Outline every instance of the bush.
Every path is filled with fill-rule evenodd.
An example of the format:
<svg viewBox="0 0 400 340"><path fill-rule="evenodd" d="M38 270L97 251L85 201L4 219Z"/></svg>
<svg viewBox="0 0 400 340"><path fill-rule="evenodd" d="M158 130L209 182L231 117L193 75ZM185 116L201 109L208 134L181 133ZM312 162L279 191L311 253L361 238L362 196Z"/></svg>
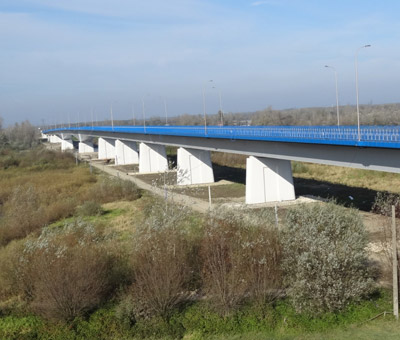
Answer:
<svg viewBox="0 0 400 340"><path fill-rule="evenodd" d="M210 301L217 311L223 314L229 313L244 301L247 297L258 303L263 304L274 299L279 291L281 280L280 264L281 258L281 251L277 231L273 225L269 211L265 211L258 214L253 213L250 218L243 218L240 213L235 214L231 212L218 211L208 218L205 228L205 235L202 241L201 255L204 266L202 271L205 291Z"/></svg>
<svg viewBox="0 0 400 340"><path fill-rule="evenodd" d="M119 179L115 178L106 177L102 177L93 185L89 191L87 196L87 200L89 200L101 203L106 203L115 201L120 200L125 200L129 201L139 199L141 196L141 190L132 182Z"/></svg>
<svg viewBox="0 0 400 340"><path fill-rule="evenodd" d="M186 207L171 207L159 201L148 208L148 218L142 226L137 229L134 239L134 247L132 256L134 272L134 282L131 287L129 296L133 301L136 317L159 316L165 319L169 317L176 307L187 300L190 294L189 288L193 275L193 269L191 265L191 257L193 253L188 230L190 223L190 214Z"/></svg>
<svg viewBox="0 0 400 340"><path fill-rule="evenodd" d="M13 190L8 200L4 205L3 209L4 213L0 227L0 244L4 245L14 239L24 237L33 231L41 227L45 220L45 213L42 207L41 207L39 194L33 186L16 186Z"/></svg>
<svg viewBox="0 0 400 340"><path fill-rule="evenodd" d="M358 301L371 290L372 284L367 267L367 255L365 249L367 242L367 236L360 217L355 210L350 210L331 203L325 204L305 205L290 209L287 215L285 225L281 235L284 252L283 268L285 272L285 279L288 289L287 291L297 311L303 311L316 314L328 311L332 312L341 310L353 301Z"/></svg>
<svg viewBox="0 0 400 340"><path fill-rule="evenodd" d="M45 228L38 239L28 240L25 244L25 248L20 261L20 279L21 289L30 302L33 311L47 318L68 321L89 311L103 303L116 287L117 280L114 274L119 267L117 260L107 249L104 237L94 226L80 221L75 221L60 228L54 229Z"/></svg>
<svg viewBox="0 0 400 340"><path fill-rule="evenodd" d="M76 212L77 216L98 216L103 215L104 211L100 204L96 202L92 201L85 201L81 206L77 207Z"/></svg>
<svg viewBox="0 0 400 340"><path fill-rule="evenodd" d="M374 214L375 213L387 216L391 216L392 214L392 205L396 206L395 207L395 214L398 219L400 216L400 196L397 194L390 193L384 192L378 192L371 210Z"/></svg>

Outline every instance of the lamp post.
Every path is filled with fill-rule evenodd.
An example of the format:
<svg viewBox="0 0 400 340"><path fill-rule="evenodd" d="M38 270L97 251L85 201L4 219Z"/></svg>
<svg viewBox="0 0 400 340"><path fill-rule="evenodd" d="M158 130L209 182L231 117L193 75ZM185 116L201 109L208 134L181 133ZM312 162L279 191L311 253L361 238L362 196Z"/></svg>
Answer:
<svg viewBox="0 0 400 340"><path fill-rule="evenodd" d="M339 115L339 109L338 92L338 88L337 73L336 68L332 67L334 66L325 65L325 68L329 68L333 69L335 76L335 80L336 94L336 98L337 116L337 122L338 128L340 124Z"/></svg>
<svg viewBox="0 0 400 340"><path fill-rule="evenodd" d="M110 108L111 122L112 126L112 130L114 130L113 114L113 106L112 102Z"/></svg>
<svg viewBox="0 0 400 340"><path fill-rule="evenodd" d="M142 96L142 106L143 120L143 124L144 132L146 132L145 116L145 106L144 99Z"/></svg>
<svg viewBox="0 0 400 340"><path fill-rule="evenodd" d="M358 136L358 140L359 142L361 138L360 127L360 121L359 104L359 100L358 81L358 53L361 49L369 47L371 47L371 45L367 44L369 45L365 45L358 48L355 53L355 67L356 87L356 96L357 114L357 118Z"/></svg>
<svg viewBox="0 0 400 340"><path fill-rule="evenodd" d="M202 90L203 98L203 106L204 122L204 127L205 135L207 132L207 126L206 111L206 107L205 92L205 88L206 82L204 82L203 87L203 92ZM209 80L208 82L213 82L213 80Z"/></svg>
<svg viewBox="0 0 400 340"><path fill-rule="evenodd" d="M132 121L134 127L136 125L135 112L134 108L134 104L132 104L132 114L133 120Z"/></svg>

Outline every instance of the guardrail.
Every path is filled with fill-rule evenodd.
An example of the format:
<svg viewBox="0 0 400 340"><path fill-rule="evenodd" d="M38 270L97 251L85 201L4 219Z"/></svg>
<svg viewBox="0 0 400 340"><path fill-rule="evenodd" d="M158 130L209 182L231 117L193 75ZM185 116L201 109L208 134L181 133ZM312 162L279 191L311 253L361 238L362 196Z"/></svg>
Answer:
<svg viewBox="0 0 400 340"><path fill-rule="evenodd" d="M61 132L90 133L90 131L124 133L167 135L212 138L251 140L263 140L306 143L336 144L362 146L370 146L393 147L400 148L400 126L361 126L360 131L360 141L358 138L358 131L357 126L248 126L244 127L232 126L207 126L207 128L199 126L117 126L113 127L107 126L98 126L93 127L84 127L62 128L43 131L47 133Z"/></svg>

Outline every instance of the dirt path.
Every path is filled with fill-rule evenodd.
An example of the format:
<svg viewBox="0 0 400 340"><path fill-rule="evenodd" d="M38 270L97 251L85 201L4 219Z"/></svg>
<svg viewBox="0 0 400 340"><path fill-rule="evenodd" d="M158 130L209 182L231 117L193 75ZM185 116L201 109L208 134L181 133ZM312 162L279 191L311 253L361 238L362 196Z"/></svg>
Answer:
<svg viewBox="0 0 400 340"><path fill-rule="evenodd" d="M104 172L122 179L130 181L136 184L141 189L147 190L157 195L168 199L178 204L185 205L190 207L194 210L202 213L206 213L209 209L209 203L202 200L192 197L171 192L162 188L154 186L145 182L141 180L135 176L129 175L127 173L108 165L106 165L102 162L100 163L91 161L90 164L94 167Z"/></svg>

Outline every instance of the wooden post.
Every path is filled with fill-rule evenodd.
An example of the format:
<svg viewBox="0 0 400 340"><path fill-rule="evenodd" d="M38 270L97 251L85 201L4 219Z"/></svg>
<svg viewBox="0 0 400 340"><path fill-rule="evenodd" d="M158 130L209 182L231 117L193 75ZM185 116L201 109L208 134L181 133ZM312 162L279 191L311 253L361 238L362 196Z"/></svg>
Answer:
<svg viewBox="0 0 400 340"><path fill-rule="evenodd" d="M396 228L395 211L395 207L396 206L392 205L392 244L393 256L392 254L393 260L393 313L397 321L399 318L399 314L398 293L398 271L397 250L397 241Z"/></svg>

